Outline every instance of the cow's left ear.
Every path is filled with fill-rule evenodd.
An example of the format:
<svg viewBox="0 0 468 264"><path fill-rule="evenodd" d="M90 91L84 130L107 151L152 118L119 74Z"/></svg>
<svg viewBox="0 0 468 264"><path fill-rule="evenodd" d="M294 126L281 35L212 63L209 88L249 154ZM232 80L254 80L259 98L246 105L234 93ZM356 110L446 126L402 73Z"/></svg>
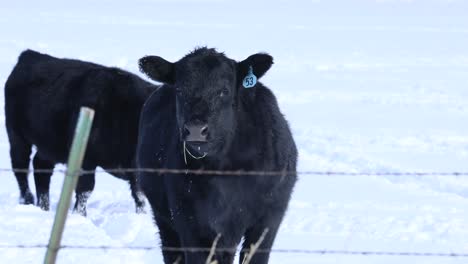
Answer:
<svg viewBox="0 0 468 264"><path fill-rule="evenodd" d="M273 57L266 53L258 53L248 57L248 58L238 63L238 75L241 82L249 73L250 66L252 68L252 73L259 79L269 70L273 63Z"/></svg>
<svg viewBox="0 0 468 264"><path fill-rule="evenodd" d="M140 59L139 62L140 71L146 74L147 76L156 81L169 84L174 84L175 80L175 76L174 63L169 62L162 58L158 56L147 56Z"/></svg>

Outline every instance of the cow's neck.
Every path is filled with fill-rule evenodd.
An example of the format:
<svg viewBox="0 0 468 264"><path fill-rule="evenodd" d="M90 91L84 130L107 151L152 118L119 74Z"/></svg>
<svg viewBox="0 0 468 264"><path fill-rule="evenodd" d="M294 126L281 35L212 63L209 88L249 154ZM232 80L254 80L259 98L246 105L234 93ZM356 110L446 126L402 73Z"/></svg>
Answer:
<svg viewBox="0 0 468 264"><path fill-rule="evenodd" d="M228 158L225 160L233 161L231 165L234 168L228 168L236 170L238 169L249 170L255 170L264 169L264 161L266 157L261 153L265 149L265 145L269 141L270 135L265 131L263 121L261 114L254 109L240 109L237 116L237 124L233 139L231 142L226 154Z"/></svg>

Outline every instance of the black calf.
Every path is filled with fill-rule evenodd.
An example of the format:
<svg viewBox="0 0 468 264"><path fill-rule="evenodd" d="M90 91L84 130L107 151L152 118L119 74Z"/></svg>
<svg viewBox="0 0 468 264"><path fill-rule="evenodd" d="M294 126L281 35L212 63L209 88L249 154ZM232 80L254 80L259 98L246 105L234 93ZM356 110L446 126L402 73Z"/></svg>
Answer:
<svg viewBox="0 0 468 264"><path fill-rule="evenodd" d="M28 50L21 54L5 85L5 110L7 131L10 143L10 155L13 169L29 169L31 150L33 145L37 147L37 151L33 158L33 166L34 170L53 169L56 163L66 163L80 107L85 106L93 108L96 112L83 165L84 170L93 170L98 166L103 168L134 167L134 159L137 140L139 116L142 105L155 86L128 72L115 68L110 68L78 60L60 59ZM74 210L86 216L86 202L94 187L95 181L95 174L87 174L80 177L76 191L76 201ZM51 173L34 171L36 189L37 205L44 210L49 210L49 186ZM15 172L20 191L20 203L29 204L35 203L28 185L26 172ZM128 173L113 173L113 175L128 181L136 204L137 212L143 209L143 201L138 193L135 175Z"/></svg>
<svg viewBox="0 0 468 264"><path fill-rule="evenodd" d="M165 84L151 95L143 107L140 125L137 155L137 163L139 168L165 168L176 169L288 171L293 172L282 176L253 176L249 175L231 176L187 174L158 174L143 172L138 175L142 188L152 207L155 221L160 231L162 247L201 247L210 248L217 235L222 234L217 247L230 248L234 252L217 252L214 257L219 263L232 263L237 246L244 237L242 249L247 250L258 241L264 230L269 230L259 248L266 250L271 249L279 227L286 210L296 178L297 150L287 122L281 113L274 95L268 88L256 81L272 66L272 57L266 54L256 54L238 63L213 49L200 48L173 64L159 57L151 56L140 59L141 70L153 79ZM163 251L165 263L174 263L179 256L183 263L205 263L209 252L184 252ZM255 255L250 263L268 263L269 253L262 252Z"/></svg>

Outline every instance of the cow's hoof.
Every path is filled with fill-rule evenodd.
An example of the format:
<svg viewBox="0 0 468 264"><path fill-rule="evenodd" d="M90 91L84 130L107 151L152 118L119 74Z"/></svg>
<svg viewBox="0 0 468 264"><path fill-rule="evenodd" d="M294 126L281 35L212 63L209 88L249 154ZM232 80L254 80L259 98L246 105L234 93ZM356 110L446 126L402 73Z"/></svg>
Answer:
<svg viewBox="0 0 468 264"><path fill-rule="evenodd" d="M40 195L42 196L38 197L37 206L43 210L45 211L49 211L49 197L46 195Z"/></svg>
<svg viewBox="0 0 468 264"><path fill-rule="evenodd" d="M24 195L23 197L20 197L19 202L21 204L27 205L32 204L34 204L34 198L31 192L29 191L27 191Z"/></svg>

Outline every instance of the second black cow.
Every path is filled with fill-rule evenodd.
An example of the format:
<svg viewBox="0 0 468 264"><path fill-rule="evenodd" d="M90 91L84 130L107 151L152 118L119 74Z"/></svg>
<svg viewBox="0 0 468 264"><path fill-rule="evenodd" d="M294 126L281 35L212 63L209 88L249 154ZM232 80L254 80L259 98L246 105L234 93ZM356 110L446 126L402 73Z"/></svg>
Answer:
<svg viewBox="0 0 468 264"><path fill-rule="evenodd" d="M269 254L289 201L296 177L297 150L287 122L280 111L275 97L271 91L256 80L265 74L273 63L271 55L256 53L239 63L212 49L199 48L173 64L157 56L148 56L140 60L141 69L151 78L165 84L152 94L143 107L140 125L137 161L139 167L177 169L183 172L178 174L166 173L162 175L146 172L139 173L142 188L152 207L156 224L159 228L165 263L200 263L206 263L209 252L187 250L184 254L167 248L183 250L187 248L210 248L218 234L222 235L217 246L229 251L217 251L213 258L220 263L232 263L237 245L244 239L240 260L243 261L245 253L267 231L260 246L262 250L253 256L250 263L263 264L268 262ZM186 169L194 170L247 171L278 171L282 174L272 176L243 174L235 175L214 175L207 173L184 173Z"/></svg>
<svg viewBox="0 0 468 264"><path fill-rule="evenodd" d="M156 87L135 75L117 68L111 68L83 61L68 59L60 59L28 49L21 54L5 85L5 110L7 131L10 143L10 155L13 169L28 169L33 145L37 147L37 151L33 158L33 166L34 170L53 169L56 163L66 163L80 107L85 106L92 108L96 112L83 165L83 170L94 170L98 165L104 169L134 167L134 159L137 140L139 118L142 105L149 95ZM76 191L76 201L74 210L86 216L86 202L95 185L95 173L80 175ZM34 175L36 189L37 205L44 210L49 210L49 186L51 173L36 171ZM28 185L27 173L18 170L15 174L20 190L20 202L26 204L35 203ZM144 203L137 187L135 175L130 173L112 173L113 175L128 181L138 211L142 210Z"/></svg>

